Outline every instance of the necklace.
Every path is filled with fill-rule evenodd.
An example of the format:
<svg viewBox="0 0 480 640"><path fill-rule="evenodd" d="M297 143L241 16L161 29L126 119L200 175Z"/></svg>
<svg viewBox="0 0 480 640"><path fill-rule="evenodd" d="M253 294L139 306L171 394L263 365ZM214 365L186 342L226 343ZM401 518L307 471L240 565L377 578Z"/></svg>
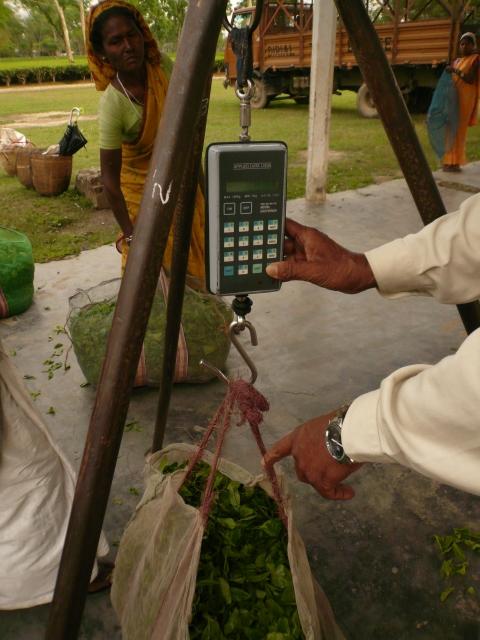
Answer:
<svg viewBox="0 0 480 640"><path fill-rule="evenodd" d="M137 98L136 97L136 96L127 89L122 82L119 76L119 74L117 71L116 77L125 95L133 106L133 102L142 107L144 106L144 103Z"/></svg>

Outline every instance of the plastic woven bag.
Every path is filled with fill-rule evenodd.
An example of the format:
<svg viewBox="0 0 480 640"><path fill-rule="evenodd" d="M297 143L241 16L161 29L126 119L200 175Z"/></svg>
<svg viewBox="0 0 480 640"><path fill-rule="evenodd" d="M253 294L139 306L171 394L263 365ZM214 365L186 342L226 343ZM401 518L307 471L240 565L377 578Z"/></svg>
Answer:
<svg viewBox="0 0 480 640"><path fill-rule="evenodd" d="M452 147L455 141L458 124L458 94L452 78L452 74L444 71L439 80L431 101L427 116L427 128L430 142L438 158L442 158Z"/></svg>
<svg viewBox="0 0 480 640"><path fill-rule="evenodd" d="M121 540L117 557L111 594L113 605L120 621L124 640L188 640L190 636L189 628L205 529L205 521L209 514L208 497L204 498L199 510L187 504L178 493L188 471L196 462L201 448L186 444L173 444L152 456L146 468L146 490ZM258 487L270 496L282 494L282 508L288 523L288 558L299 619L305 640L343 640L343 635L336 624L327 599L312 575L303 542L295 527L290 502L286 496L282 481L273 484L263 476L255 476L236 464L218 457L222 439L220 434L215 455L203 450L203 460L230 479L246 487ZM189 460L189 469L180 469L171 473L162 473L166 463L181 462ZM288 640L288 635L272 633L265 638ZM205 638L222 638L226 636L208 632Z"/></svg>
<svg viewBox="0 0 480 640"><path fill-rule="evenodd" d="M201 383L211 380L214 375L198 364L203 357L220 369L224 368L230 345L228 334L228 328L233 316L231 311L219 297L196 291L187 286L185 290L182 318L182 324L188 358L186 353L178 374L175 378L175 382ZM73 346L78 362L87 381L95 386L99 379L121 280L120 278L102 283L88 290L79 292L69 300L70 308L68 327ZM157 386L161 383L166 321L165 294L160 285L155 294L136 379L136 386Z"/></svg>
<svg viewBox="0 0 480 640"><path fill-rule="evenodd" d="M34 264L31 244L27 236L15 230L0 227L0 318L4 318L21 313L28 309L32 303L34 292L33 282L34 278Z"/></svg>

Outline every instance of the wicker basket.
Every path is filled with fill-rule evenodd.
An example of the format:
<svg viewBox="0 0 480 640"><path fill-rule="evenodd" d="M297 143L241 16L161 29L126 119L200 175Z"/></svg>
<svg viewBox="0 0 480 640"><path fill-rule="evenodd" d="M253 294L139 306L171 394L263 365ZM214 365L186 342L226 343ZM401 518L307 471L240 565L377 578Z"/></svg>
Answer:
<svg viewBox="0 0 480 640"><path fill-rule="evenodd" d="M16 176L16 163L18 150L22 148L18 145L5 145L0 148L0 165L5 172L10 176Z"/></svg>
<svg viewBox="0 0 480 640"><path fill-rule="evenodd" d="M22 185L28 188L33 188L33 182L31 160L32 155L40 154L45 150L40 148L30 147L19 149L17 155L16 170L17 176Z"/></svg>
<svg viewBox="0 0 480 640"><path fill-rule="evenodd" d="M72 156L50 155L40 155L31 155L31 161L33 185L35 189L39 194L47 196L53 196L61 194L68 189L70 182L72 171Z"/></svg>

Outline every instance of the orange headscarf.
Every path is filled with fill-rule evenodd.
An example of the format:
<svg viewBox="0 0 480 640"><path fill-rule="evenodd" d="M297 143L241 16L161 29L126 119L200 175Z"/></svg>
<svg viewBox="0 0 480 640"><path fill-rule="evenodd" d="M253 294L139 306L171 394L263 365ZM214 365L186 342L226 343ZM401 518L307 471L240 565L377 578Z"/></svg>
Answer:
<svg viewBox="0 0 480 640"><path fill-rule="evenodd" d="M150 29L144 19L142 15L137 8L123 0L103 0L98 4L92 7L87 18L87 52L88 64L94 80L97 91L101 91L105 90L115 76L116 71L111 65L95 52L91 40L91 35L93 24L98 17L107 10L113 8L121 7L129 11L141 30L145 41L145 52L147 62L155 66L160 65L161 59L161 55L156 41Z"/></svg>

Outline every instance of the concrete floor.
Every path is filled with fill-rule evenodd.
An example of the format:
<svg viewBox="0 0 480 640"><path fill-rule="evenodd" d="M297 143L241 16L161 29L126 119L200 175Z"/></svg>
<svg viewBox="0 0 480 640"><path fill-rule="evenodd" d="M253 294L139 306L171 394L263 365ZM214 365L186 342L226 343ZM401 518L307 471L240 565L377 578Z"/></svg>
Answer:
<svg viewBox="0 0 480 640"><path fill-rule="evenodd" d="M352 480L358 496L349 503L330 503L294 479L290 463L285 464L296 506L297 522L308 548L314 573L326 592L348 640L408 640L415 638L434 640L479 640L480 600L453 595L442 605L438 599L443 587L432 535L446 533L453 527L468 526L479 530L480 499L446 487L397 466L371 465L362 469ZM258 388L269 398L272 407L262 431L268 444L302 421L331 410L362 393L377 387L382 378L396 368L410 363L435 362L456 350L465 336L455 308L417 297L388 302L372 291L353 297L325 291L306 284L288 283L279 293L256 295L251 319L258 331L259 345L251 352L259 369ZM66 319L69 295L119 275L119 258L113 247L105 246L68 260L37 265L35 303L26 314L0 323L0 335L21 373L36 376L26 383L30 389L42 391L35 404L66 453L78 467L94 397L94 389L80 387L83 377L72 354L71 369L48 380L41 363L53 352L48 338ZM421 222L403 179L330 196L325 205L313 206L302 200L289 201L289 215L306 224L317 226L350 248L363 251L421 228ZM156 390L136 390L132 396L129 419L138 421L140 429L125 433L105 521L105 530L114 551L123 529L138 499L134 490L142 491L143 454L150 445L157 397ZM223 396L223 385L216 381L205 386L177 385L174 390L166 441L197 441L197 425L204 425ZM107 595L89 596L80 637L84 640L115 640L122 637ZM43 638L48 606L13 612L0 612L0 640L38 640ZM453 210L473 192L480 191L480 163L473 163L461 175L438 174L447 210ZM236 429L227 444L227 455L253 469L258 463L257 453L248 435ZM230 354L229 370L234 375L240 365L237 354ZM470 580L480 585L478 566ZM50 406L55 406L55 416L45 414Z"/></svg>

